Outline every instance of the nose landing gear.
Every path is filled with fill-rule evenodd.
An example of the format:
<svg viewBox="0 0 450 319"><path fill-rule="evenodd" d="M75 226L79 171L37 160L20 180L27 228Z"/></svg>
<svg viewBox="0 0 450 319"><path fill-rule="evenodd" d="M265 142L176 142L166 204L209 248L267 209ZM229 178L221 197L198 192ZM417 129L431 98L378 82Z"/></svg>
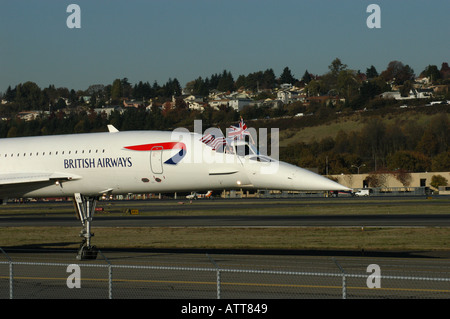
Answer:
<svg viewBox="0 0 450 319"><path fill-rule="evenodd" d="M98 251L96 246L91 245L91 238L95 235L91 231L91 222L92 222L98 197L87 196L77 193L73 195L76 209L78 216L82 223L83 227L79 236L83 238L83 240L78 251L76 259L79 260L91 260L96 259Z"/></svg>

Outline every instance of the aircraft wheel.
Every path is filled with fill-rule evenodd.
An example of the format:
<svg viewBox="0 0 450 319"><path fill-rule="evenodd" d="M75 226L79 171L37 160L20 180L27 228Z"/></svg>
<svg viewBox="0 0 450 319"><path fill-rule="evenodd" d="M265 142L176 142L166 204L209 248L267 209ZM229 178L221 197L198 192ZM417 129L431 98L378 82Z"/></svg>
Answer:
<svg viewBox="0 0 450 319"><path fill-rule="evenodd" d="M84 244L83 243L80 247L80 248L78 251L77 260L95 260L97 257L98 250L96 246L91 246L89 247Z"/></svg>

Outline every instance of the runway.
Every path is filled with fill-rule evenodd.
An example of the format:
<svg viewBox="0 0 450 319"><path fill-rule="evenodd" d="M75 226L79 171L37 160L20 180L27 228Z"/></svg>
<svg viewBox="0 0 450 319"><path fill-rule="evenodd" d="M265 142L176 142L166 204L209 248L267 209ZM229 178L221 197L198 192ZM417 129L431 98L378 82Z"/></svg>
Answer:
<svg viewBox="0 0 450 319"><path fill-rule="evenodd" d="M193 202L172 200L160 201L101 202L97 205L103 208L104 212L95 213L94 223L95 227L342 227L367 226L390 227L450 227L450 202L446 196L443 200L428 201L422 198L406 198L348 199L282 200L278 199L268 200L223 200L197 201ZM76 218L75 213L71 213L73 206L71 202L54 203L14 204L1 207L0 226L7 227L36 226L79 226L80 222ZM131 215L122 213L126 208L139 210L139 215ZM351 208L355 213L347 212ZM13 213L19 209L21 213ZM305 214L309 209L313 212ZM395 212L402 210L401 214ZM264 209L264 214L260 213ZM328 209L331 213L326 213Z"/></svg>
<svg viewBox="0 0 450 319"><path fill-rule="evenodd" d="M384 227L450 227L450 215L434 214L436 215L409 215L395 216L383 214L381 215L364 215L358 216L336 215L310 216L279 216L275 215L267 216L263 215L247 216L187 216L118 216L114 217L106 216L96 216L94 220L95 227L357 227L361 226ZM44 226L79 226L80 222L73 216L62 217L52 216L43 216L39 217L0 217L0 226L5 227Z"/></svg>

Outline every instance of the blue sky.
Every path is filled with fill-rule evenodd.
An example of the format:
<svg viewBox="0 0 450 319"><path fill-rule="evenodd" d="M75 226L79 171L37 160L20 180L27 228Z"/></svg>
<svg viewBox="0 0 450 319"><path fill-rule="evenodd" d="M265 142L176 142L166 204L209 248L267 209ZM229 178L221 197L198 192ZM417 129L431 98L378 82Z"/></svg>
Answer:
<svg viewBox="0 0 450 319"><path fill-rule="evenodd" d="M373 64L381 73L390 61L397 60L410 65L418 75L428 64L436 64L440 68L442 62L450 62L450 26L448 22L449 0L418 0L315 0L132 0L128 1L106 0L26 0L0 0L0 92L5 92L8 87L31 80L43 88L49 85L85 90L92 84L112 84L114 79L127 77L132 84L142 81L164 83L170 78L177 78L182 86L200 76L204 78L224 70L231 71L235 79L240 75L272 68L278 77L287 65L296 77L300 78L306 70L316 74L326 73L333 58L339 57L349 68L364 71ZM67 6L73 2L81 7L81 29L69 29L66 24ZM366 7L373 2L381 7L381 29L368 29Z"/></svg>

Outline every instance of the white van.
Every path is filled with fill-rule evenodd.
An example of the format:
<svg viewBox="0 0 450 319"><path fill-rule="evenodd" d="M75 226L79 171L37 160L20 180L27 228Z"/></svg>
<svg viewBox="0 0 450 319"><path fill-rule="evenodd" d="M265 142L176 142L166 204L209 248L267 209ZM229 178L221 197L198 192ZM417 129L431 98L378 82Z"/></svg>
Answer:
<svg viewBox="0 0 450 319"><path fill-rule="evenodd" d="M361 189L359 190L353 194L356 196L369 196L370 194L370 189Z"/></svg>

